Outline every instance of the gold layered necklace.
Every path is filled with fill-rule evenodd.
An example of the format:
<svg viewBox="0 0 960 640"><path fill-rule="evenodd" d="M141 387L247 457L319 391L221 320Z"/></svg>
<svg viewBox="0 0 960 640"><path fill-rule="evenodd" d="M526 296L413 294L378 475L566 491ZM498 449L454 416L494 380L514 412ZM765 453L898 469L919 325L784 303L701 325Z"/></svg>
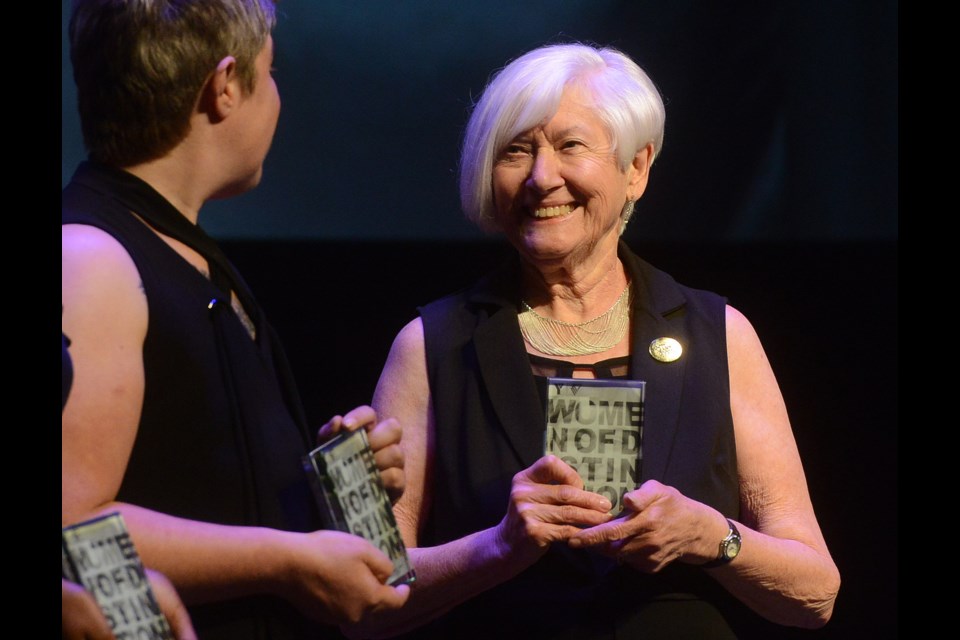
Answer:
<svg viewBox="0 0 960 640"><path fill-rule="evenodd" d="M525 341L542 353L557 356L575 356L595 354L611 349L621 341L629 325L630 295L629 283L609 310L593 319L577 323L572 323L545 317L539 314L525 301L520 300L523 310L518 315L519 325Z"/></svg>

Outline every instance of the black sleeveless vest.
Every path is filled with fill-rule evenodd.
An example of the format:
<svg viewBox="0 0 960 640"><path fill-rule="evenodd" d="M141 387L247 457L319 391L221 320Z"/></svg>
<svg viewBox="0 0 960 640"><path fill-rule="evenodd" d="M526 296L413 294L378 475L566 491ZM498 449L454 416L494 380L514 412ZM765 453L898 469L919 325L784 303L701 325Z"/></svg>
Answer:
<svg viewBox="0 0 960 640"><path fill-rule="evenodd" d="M513 260L471 288L421 307L436 434L436 462L432 502L420 546L440 544L498 524L506 511L512 476L542 456L545 415L517 322L519 261ZM739 494L726 353L725 300L716 294L684 287L634 255L622 242L619 254L634 282L631 335L631 377L647 381L642 449L641 480L654 478L734 518L739 516ZM413 635L420 637L627 638L731 638L741 622L757 618L698 568L677 563L656 575L645 575L588 551L575 551L557 544L544 558L515 578L468 601ZM657 337L674 337L685 347L682 358L674 363L661 363L648 355L647 346Z"/></svg>

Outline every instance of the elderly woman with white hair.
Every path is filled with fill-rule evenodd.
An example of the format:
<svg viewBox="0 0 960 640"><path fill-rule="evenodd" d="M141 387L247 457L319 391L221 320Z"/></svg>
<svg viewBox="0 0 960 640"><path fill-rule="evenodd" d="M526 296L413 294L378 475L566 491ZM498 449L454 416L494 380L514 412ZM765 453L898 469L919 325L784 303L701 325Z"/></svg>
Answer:
<svg viewBox="0 0 960 640"><path fill-rule="evenodd" d="M661 97L647 74L620 51L580 44L553 44L528 52L496 73L472 112L461 151L461 201L466 215L486 230L501 233L517 252L506 265L465 290L429 304L396 337L372 402L379 415L397 418L404 427L407 489L394 509L418 576L407 606L349 634L388 635L415 631L427 637L619 638L742 637L759 627L778 625L817 628L829 621L841 580L817 522L782 396L757 335L747 319L717 294L685 287L633 254L620 237L646 185L663 141L665 114ZM638 379L647 383L639 486L622 496L623 510L613 516L608 498L585 489L577 471L556 456L544 456L544 381L549 377ZM667 342L676 348L668 353L650 347Z"/></svg>

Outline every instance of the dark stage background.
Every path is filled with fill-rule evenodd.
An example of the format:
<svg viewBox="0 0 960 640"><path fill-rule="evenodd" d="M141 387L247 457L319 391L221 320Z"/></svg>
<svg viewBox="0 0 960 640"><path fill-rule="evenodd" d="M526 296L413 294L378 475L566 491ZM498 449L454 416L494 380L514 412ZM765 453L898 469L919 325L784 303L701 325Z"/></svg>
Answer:
<svg viewBox="0 0 960 640"><path fill-rule="evenodd" d="M764 638L875 639L897 638L898 607L897 304L897 245L893 242L853 242L737 243L632 243L635 251L685 284L717 291L748 316L758 331L783 391L820 523L843 580L833 620L817 633L785 629ZM318 426L335 414L369 402L395 333L417 313L415 307L463 286L501 259L506 249L499 244L472 242L327 242L235 241L224 244L283 337L310 419Z"/></svg>
<svg viewBox="0 0 960 640"><path fill-rule="evenodd" d="M898 3L880 0L840 0L833 2L556 0L433 2L429 0L282 0L276 39L276 77L284 104L261 187L241 197L209 205L200 218L239 266L284 338L311 419L318 425L334 414L369 400L394 334L416 314L415 306L466 285L501 257L505 249L470 226L459 213L455 176L459 138L471 103L493 70L532 47L548 42L581 40L613 45L632 55L659 85L667 106L666 144L625 238L639 254L686 284L723 293L755 323L784 392L822 528L844 577L833 622L818 632L783 631L782 638L897 638L898 154ZM62 51L62 184L83 155L67 48Z"/></svg>
<svg viewBox="0 0 960 640"><path fill-rule="evenodd" d="M433 0L283 0L275 38L275 75L284 105L261 187L237 199L209 204L201 219L216 237L235 239L334 239L419 240L480 239L480 235L459 213L456 179L459 139L472 99L480 93L491 72L527 50L547 42L577 40L614 45L634 57L659 86L667 108L665 144L628 234L644 241L889 240L897 237L898 160L897 121L898 47L897 3L883 0L783 1L467 0L446 3ZM64 185L83 155L67 46L63 47L62 181Z"/></svg>

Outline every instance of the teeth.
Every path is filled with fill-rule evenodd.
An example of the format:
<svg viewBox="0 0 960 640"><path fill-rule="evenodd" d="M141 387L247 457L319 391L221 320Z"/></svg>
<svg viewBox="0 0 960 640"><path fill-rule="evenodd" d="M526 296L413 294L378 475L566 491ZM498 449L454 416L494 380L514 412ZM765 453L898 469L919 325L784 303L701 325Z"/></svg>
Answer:
<svg viewBox="0 0 960 640"><path fill-rule="evenodd" d="M561 205L559 206L546 207L537 209L533 212L534 217L539 218L548 218L555 217L567 214L572 211L571 205Z"/></svg>

